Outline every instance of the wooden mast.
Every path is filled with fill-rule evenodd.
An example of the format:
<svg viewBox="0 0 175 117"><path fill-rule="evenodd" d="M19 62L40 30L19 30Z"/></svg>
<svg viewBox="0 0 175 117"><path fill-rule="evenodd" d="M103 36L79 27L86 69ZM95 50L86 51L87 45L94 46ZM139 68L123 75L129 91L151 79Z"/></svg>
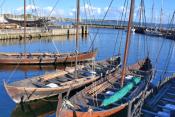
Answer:
<svg viewBox="0 0 175 117"><path fill-rule="evenodd" d="M124 58L122 72L121 83L121 87L123 87L125 75L126 73L126 67L128 55L128 51L130 42L131 28L133 20L134 7L135 1L136 0L131 0L130 10L129 19L127 30L128 30L127 33L125 47Z"/></svg>
<svg viewBox="0 0 175 117"><path fill-rule="evenodd" d="M25 53L26 51L26 0L24 0L24 45L25 43L24 48Z"/></svg>
<svg viewBox="0 0 175 117"><path fill-rule="evenodd" d="M75 49L76 53L75 68L75 78L77 78L77 73L78 75L77 70L77 65L78 55L78 51L79 43L78 45L79 31L79 21L80 15L79 17L80 11L80 0L77 0L76 3L77 10L76 17L76 51Z"/></svg>
<svg viewBox="0 0 175 117"><path fill-rule="evenodd" d="M76 46L75 53L76 51L75 64L75 68L74 77L76 80L78 76L77 65L78 61L77 63L78 59L78 49L79 43L78 45L79 31L79 21L80 7L80 0L76 0L77 13L76 14ZM68 99L71 89L72 86L70 86L69 90L67 92L67 96L66 96Z"/></svg>

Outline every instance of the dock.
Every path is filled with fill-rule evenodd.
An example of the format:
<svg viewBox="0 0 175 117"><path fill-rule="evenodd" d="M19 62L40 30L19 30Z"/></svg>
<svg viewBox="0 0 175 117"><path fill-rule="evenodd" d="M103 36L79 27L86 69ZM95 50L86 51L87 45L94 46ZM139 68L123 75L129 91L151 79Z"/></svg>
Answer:
<svg viewBox="0 0 175 117"><path fill-rule="evenodd" d="M171 28L156 28L156 30L154 26L154 28L147 26L142 26L134 25L133 28L135 29L135 33L137 33L146 35L151 36L162 37L168 39L175 40L175 29ZM127 26L126 24L124 25L119 25L118 23L118 25L98 24L99 23L95 24L87 24L85 23L80 25L86 26L85 25L92 28L103 28L116 29L127 30ZM150 34L146 33L147 28L149 30L151 30L151 33ZM158 33L154 32L156 31L160 32Z"/></svg>
<svg viewBox="0 0 175 117"><path fill-rule="evenodd" d="M66 36L75 35L76 33L76 28L72 26L63 26L59 27L52 27L47 29L43 28L35 27L27 27L26 32L26 38L30 38L28 39L34 38L38 38L52 36ZM0 29L0 40L9 39L20 39L24 38L24 29L22 28L18 28L14 29ZM88 34L88 27L86 26L81 26L79 29L79 34L86 35Z"/></svg>

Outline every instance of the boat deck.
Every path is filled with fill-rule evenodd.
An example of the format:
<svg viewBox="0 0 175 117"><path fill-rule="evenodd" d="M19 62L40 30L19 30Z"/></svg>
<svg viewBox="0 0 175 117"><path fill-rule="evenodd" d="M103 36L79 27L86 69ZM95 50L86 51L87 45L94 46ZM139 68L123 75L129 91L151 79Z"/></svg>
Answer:
<svg viewBox="0 0 175 117"><path fill-rule="evenodd" d="M102 101L107 98L111 97L114 93L119 91L121 89L120 82L120 75L116 75L121 71L118 71L118 73L116 73L107 77L105 82L101 80L102 81L98 81L94 83L93 83L91 88L87 88L78 95L74 96L71 100L72 104L76 107L72 108L77 111L87 112L89 109L93 109L93 111L100 111L108 109L112 109L112 108L120 106L122 104L127 104L129 99L130 99L134 97L139 94L142 89L143 89L145 85L144 80L136 86L134 86L132 90L129 92L121 99L116 102L111 104L107 106L102 106ZM130 82L131 82L131 79L127 79L129 80L125 80L124 85L124 86ZM127 75L131 75L131 72L130 74ZM140 89L137 88L139 87ZM93 87L94 85L94 89Z"/></svg>
<svg viewBox="0 0 175 117"><path fill-rule="evenodd" d="M77 72L78 74L77 78L75 80L75 73L73 72L68 72L60 70L58 70L55 72L48 74L32 78L28 78L23 80L14 82L9 84L9 85L14 86L22 87L35 88L50 88L47 85L51 83L53 83L57 85L59 87L71 84L73 82L78 82L83 81L83 78L91 78L92 74L90 73L91 69L91 65L87 65L87 66ZM96 67L94 71L96 71L93 73L96 73L96 76L100 76L106 74L107 71L114 71L116 66L111 64L109 63L111 62L100 62L95 64ZM68 70L70 71L74 71L74 68L68 68L73 70Z"/></svg>

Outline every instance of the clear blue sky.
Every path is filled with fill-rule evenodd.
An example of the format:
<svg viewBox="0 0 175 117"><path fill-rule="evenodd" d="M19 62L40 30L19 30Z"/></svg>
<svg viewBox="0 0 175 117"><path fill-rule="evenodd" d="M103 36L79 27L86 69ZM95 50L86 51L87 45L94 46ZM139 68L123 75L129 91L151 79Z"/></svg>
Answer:
<svg viewBox="0 0 175 117"><path fill-rule="evenodd" d="M175 9L175 0L148 0L144 0L146 9L146 16L148 20L150 20L151 14L151 10L153 2L154 1L154 20L158 21L160 16L160 12L162 1L163 1L163 7L162 5L163 11L163 20L166 21L167 21L169 16L172 16L172 14ZM89 18L94 18L99 19L103 17L105 12L108 7L111 0L81 0L81 8L82 12L81 13L81 17L85 17L85 12L86 14L87 13ZM75 6L76 0L57 0L59 1L56 7L52 13L53 16L62 17L74 17L75 11ZM24 0L5 0L5 1L2 7L1 5L1 12L6 13L8 12L18 14L22 13L23 1ZM37 12L41 15L48 15L52 9L52 8L56 2L56 0L34 0L36 2ZM114 0L113 5L112 3L111 9L108 15L107 14L107 19L120 19L119 16L121 15L122 7L123 9L124 0ZM27 1L28 9L28 13L34 12L35 11L30 9L34 9L33 4L31 3L33 0L25 0ZM136 1L135 8L135 21L137 18L137 11L139 7L140 1L141 0L134 0ZM0 0L0 4L1 4L4 0ZM91 3L87 2L90 1L91 1ZM86 8L86 12L85 11Z"/></svg>

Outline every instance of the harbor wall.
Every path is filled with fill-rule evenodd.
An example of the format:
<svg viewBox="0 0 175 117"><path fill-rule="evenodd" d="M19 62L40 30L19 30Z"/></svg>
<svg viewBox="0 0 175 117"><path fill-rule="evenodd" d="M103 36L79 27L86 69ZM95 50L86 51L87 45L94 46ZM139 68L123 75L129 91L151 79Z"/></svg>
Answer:
<svg viewBox="0 0 175 117"><path fill-rule="evenodd" d="M65 35L63 36L75 35L76 33L76 28L72 27L64 27L60 28L53 28L46 30L42 28L27 28L26 31L26 38L38 38L50 36L61 36ZM24 38L24 30L22 29L1 29L0 32L0 38L1 40L6 39L20 39ZM86 35L88 34L88 27L86 26L81 26L79 29L79 34Z"/></svg>

